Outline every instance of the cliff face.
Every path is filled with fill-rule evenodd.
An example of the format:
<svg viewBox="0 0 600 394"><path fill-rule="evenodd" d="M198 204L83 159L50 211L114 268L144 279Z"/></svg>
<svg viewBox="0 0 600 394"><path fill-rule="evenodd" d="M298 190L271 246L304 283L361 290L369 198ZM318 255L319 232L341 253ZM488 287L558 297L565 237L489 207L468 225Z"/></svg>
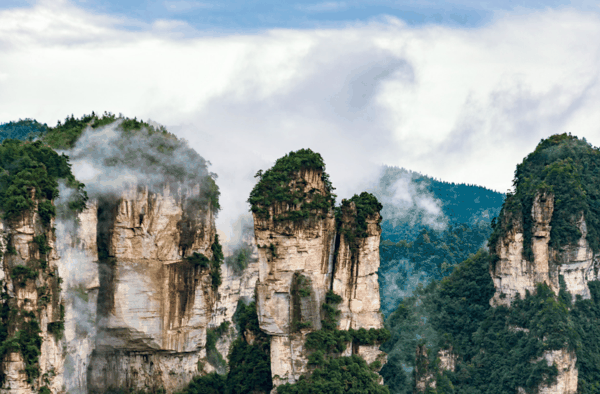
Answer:
<svg viewBox="0 0 600 394"><path fill-rule="evenodd" d="M321 328L322 313L321 306L325 301L325 295L330 290L341 296L339 329L360 328L379 328L383 326L379 306L379 289L377 279L377 270L379 266L379 238L381 231L378 225L379 214L369 218L368 237L361 239L357 250L351 251L346 238L336 232L336 220L331 209L322 219L316 215L304 221L274 220L277 216L290 211L290 206L276 203L269 207L268 219L254 214L254 230L258 252L259 279L256 286L259 324L262 331L271 336L271 369L274 386L286 383L293 383L308 372L306 351L304 345L307 333ZM315 194L326 195L326 190L320 170L302 170L295 181L304 185L305 190L316 190ZM362 355L369 363L381 356L376 346L353 346L349 344L347 352Z"/></svg>
<svg viewBox="0 0 600 394"><path fill-rule="evenodd" d="M0 383L0 392L25 394L37 392L41 387L46 386L55 391L63 387L62 376L58 374L63 368L61 336L59 327L64 320L61 305L60 283L58 273L57 255L55 251L55 236L51 230L53 222L48 225L43 224L35 204L34 208L24 211L17 220L3 220L0 226L3 254L0 265L0 277L2 288L2 325L8 338L3 344ZM31 190L31 199L35 194L35 190Z"/></svg>
<svg viewBox="0 0 600 394"><path fill-rule="evenodd" d="M109 387L134 389L163 388L169 392L182 387L198 373L198 361L205 356L206 330L211 319L217 297L208 270L197 267L184 259L196 251L212 259L211 246L215 239L214 220L210 210L200 212L198 216L188 217L185 210L187 196L175 196L167 186L162 193L151 193L147 189L130 188L119 199L99 201L97 235L100 258L99 265L98 331L89 369L88 388L90 392L105 392Z"/></svg>
<svg viewBox="0 0 600 394"><path fill-rule="evenodd" d="M554 195L550 193L537 193L534 198L531 214L532 222L532 261L523 258L524 238L522 220L515 220L511 230L497 243L496 250L499 260L489 268L497 292L490 301L491 306L502 305L509 305L517 294L523 299L528 291L533 294L536 290L536 283L546 283L558 295L561 285L560 277L564 278L564 287L573 296L579 295L585 299L591 298L587 282L597 279L595 257L586 239L587 227L583 214L578 222L581 237L576 245L567 246L558 250L549 247L551 228L550 224L554 211ZM549 365L556 364L559 373L556 384L540 387L540 393L576 393L578 372L575 364L577 360L575 353L564 349L545 353L544 357Z"/></svg>

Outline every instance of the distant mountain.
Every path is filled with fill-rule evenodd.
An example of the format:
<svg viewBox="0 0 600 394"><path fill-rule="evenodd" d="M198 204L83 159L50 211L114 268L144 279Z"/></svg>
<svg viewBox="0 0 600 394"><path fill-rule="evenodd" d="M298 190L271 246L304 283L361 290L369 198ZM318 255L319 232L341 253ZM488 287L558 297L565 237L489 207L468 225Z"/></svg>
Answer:
<svg viewBox="0 0 600 394"><path fill-rule="evenodd" d="M29 119L20 120L18 121L12 121L8 123L0 124L0 143L6 139L14 139L26 141L27 140L33 140L48 131L48 127L46 124L42 124L35 120Z"/></svg>
<svg viewBox="0 0 600 394"><path fill-rule="evenodd" d="M377 184L369 191L375 195L383 205L381 226L382 230L380 253L381 264L379 274L382 310L387 317L404 297L410 296L419 283L426 284L433 279L438 280L450 274L455 266L485 245L487 239L492 233L491 222L500 212L505 195L480 186L445 182L402 168L385 166Z"/></svg>

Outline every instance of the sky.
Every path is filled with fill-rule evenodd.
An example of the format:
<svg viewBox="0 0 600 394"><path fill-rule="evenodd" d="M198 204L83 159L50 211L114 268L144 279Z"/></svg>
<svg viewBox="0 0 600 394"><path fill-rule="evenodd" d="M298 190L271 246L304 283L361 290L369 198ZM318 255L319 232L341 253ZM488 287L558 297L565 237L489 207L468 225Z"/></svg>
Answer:
<svg viewBox="0 0 600 394"><path fill-rule="evenodd" d="M310 148L322 155L340 200L365 189L378 176L381 165L399 166L446 181L478 184L504 193L511 188L515 167L543 138L567 131L600 146L600 3L589 1L399 1L385 0L328 2L222 1L193 1L1 0L0 5L0 123L29 117L52 126L67 116L109 112L158 122L186 141L210 163L222 193L218 226L224 231L248 209L247 198L259 169L267 170L276 159L293 150Z"/></svg>

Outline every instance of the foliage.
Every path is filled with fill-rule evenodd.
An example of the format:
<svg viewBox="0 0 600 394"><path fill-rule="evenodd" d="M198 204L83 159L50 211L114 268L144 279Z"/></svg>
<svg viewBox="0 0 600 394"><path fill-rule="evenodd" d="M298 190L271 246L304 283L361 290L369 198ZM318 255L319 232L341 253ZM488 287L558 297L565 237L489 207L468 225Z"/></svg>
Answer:
<svg viewBox="0 0 600 394"><path fill-rule="evenodd" d="M11 278L19 284L19 286L24 287L26 284L27 280L35 280L38 276L38 272L30 267L22 265L17 265L12 268L11 273Z"/></svg>
<svg viewBox="0 0 600 394"><path fill-rule="evenodd" d="M210 272L213 290L217 291L217 288L221 285L222 281L221 270L221 265L224 260L224 255L222 250L222 246L220 245L219 240L218 234L215 234L215 238L211 248L213 254L213 258L210 262Z"/></svg>
<svg viewBox="0 0 600 394"><path fill-rule="evenodd" d="M354 341L359 345L372 345L389 339L389 332L385 329L373 329L367 330L363 329L346 331L337 329L337 320L340 313L336 306L343 300L340 296L329 290L326 294L323 312L322 329L310 332L306 335L305 348L310 351L308 362L314 369L310 375L302 377L299 381L293 384L285 384L277 387L278 394L302 393L389 393L387 387L378 384L378 375L372 371L378 365L368 366L362 358L356 355L348 357L339 357L349 342Z"/></svg>
<svg viewBox="0 0 600 394"><path fill-rule="evenodd" d="M498 240L512 228L516 222L523 225L524 242L523 257L532 260L532 207L536 195L552 195L554 199L554 208L551 221L550 246L556 249L576 244L582 235L577 225L583 214L587 225L586 238L594 252L600 251L600 190L597 186L600 179L600 151L585 141L566 133L559 135L554 135L540 142L534 151L525 158L517 167L513 184L516 191L507 195L506 202L497 220L493 224L494 231L490 239L490 247L494 250Z"/></svg>
<svg viewBox="0 0 600 394"><path fill-rule="evenodd" d="M382 394L389 393L388 387L377 384L378 375L372 371L363 359L355 354L349 357L332 358L324 361L322 365L314 370L308 377L302 377L297 383L293 384L288 383L277 387L277 394L301 394L324 393L347 394L345 393L358 394L368 393L377 394Z"/></svg>
<svg viewBox="0 0 600 394"><path fill-rule="evenodd" d="M355 254L359 246L359 240L368 236L367 229L367 218L379 215L377 222L378 227L382 219L379 213L382 207L376 197L367 192L363 192L359 195L354 195L350 200L343 199L341 206L335 208L336 225L337 229L345 238L353 255Z"/></svg>
<svg viewBox="0 0 600 394"><path fill-rule="evenodd" d="M252 248L251 244L247 243L242 243L235 248L230 256L225 259L225 263L230 267L234 269L232 270L238 274L244 271L244 270L252 260Z"/></svg>
<svg viewBox="0 0 600 394"><path fill-rule="evenodd" d="M600 392L600 344L597 339L600 338L600 282L596 281L590 281L588 285L591 295L591 299L583 299L579 296L571 311L571 316L580 339L580 344L576 352L577 360L576 367L578 371L578 387L577 392L581 394L590 394Z"/></svg>
<svg viewBox="0 0 600 394"><path fill-rule="evenodd" d="M39 358L42 341L41 332L38 321L31 314L23 313L27 315L28 321L23 322L20 329L10 338L5 339L0 345L0 358L6 354L14 352L20 352L25 363L25 372L27 376L27 380L29 384L33 384L34 380L39 376Z"/></svg>
<svg viewBox="0 0 600 394"><path fill-rule="evenodd" d="M67 186L75 190L78 197L72 202L71 209L82 210L87 200L87 195L83 189L84 185L76 180L71 172L71 168L68 157L64 155L59 155L53 150L39 141L31 143L12 140L5 140L0 147L0 209L4 212L4 217L10 220L16 218L26 210L34 207L34 201L31 197L31 191L35 190L34 198L40 202L40 214L43 222L47 224L56 213L50 201L58 197L58 180L64 180Z"/></svg>
<svg viewBox="0 0 600 394"><path fill-rule="evenodd" d="M224 394L226 387L226 376L221 375L216 372L214 372L207 375L195 377L184 390L179 393L181 394Z"/></svg>
<svg viewBox="0 0 600 394"><path fill-rule="evenodd" d="M59 320L53 322L47 323L47 331L54 335L57 341L62 339L64 333L65 325L64 326L65 318L65 309L63 303L59 304L60 312Z"/></svg>
<svg viewBox="0 0 600 394"><path fill-rule="evenodd" d="M31 141L41 136L48 130L48 126L31 119L25 119L23 120L19 119L19 121L13 121L4 124L0 124L0 143L6 139L14 139L24 141Z"/></svg>
<svg viewBox="0 0 600 394"><path fill-rule="evenodd" d="M385 240L380 243L380 259L381 263L378 277L381 291L381 309L387 317L394 310L405 294L410 295L414 287L420 282L425 284L431 280L440 280L451 273L455 266L477 252L481 245L485 243L492 230L488 223L483 222L476 224L467 224L451 225L443 232L423 229L412 242L401 241L396 243ZM382 238L386 232L384 227Z"/></svg>
<svg viewBox="0 0 600 394"><path fill-rule="evenodd" d="M201 253L195 252L184 259L198 269L203 269L209 268L209 273L211 277L212 288L216 291L222 282L221 264L223 263L224 259L222 248L219 242L218 234L215 234L214 240L211 246L211 250L213 255L212 259L209 259Z"/></svg>
<svg viewBox="0 0 600 394"><path fill-rule="evenodd" d="M218 328L207 329L206 344L207 358L208 362L212 365L219 371L224 371L226 367L226 362L216 347L216 343L222 336L228 332L230 326L230 322L226 321L217 327Z"/></svg>
<svg viewBox="0 0 600 394"><path fill-rule="evenodd" d="M324 218L333 207L336 195L332 193L334 189L325 170L325 164L320 154L316 153L309 149L301 149L296 152L292 152L277 160L274 166L265 172L260 171L255 175L260 179L251 192L248 201L251 206L251 211L259 218L265 219L270 218L269 207L273 206L273 221L299 221L308 219L316 214L316 218ZM307 190L307 181L303 179L301 173L314 170L322 180L325 187L325 194L321 194L321 190L315 189ZM282 211L280 214L278 208Z"/></svg>
<svg viewBox="0 0 600 394"><path fill-rule="evenodd" d="M64 123L58 122L56 127L48 129L42 139L47 144L55 149L70 150L70 154L74 153L74 148L89 125L91 136L94 130L119 122L116 128L118 135L117 139L109 141L114 151L113 157L104 157L102 165L127 167L139 172L158 179L163 183L170 183L174 186L183 184L192 188L200 184L200 195L186 200L188 211L204 209L210 204L211 209L216 213L220 210L219 198L220 192L215 182L216 174L208 172L207 163L200 155L188 146L186 141L181 140L161 126L157 128L141 120L125 118L106 112L101 117L92 112L92 115L83 115L79 120L72 115L66 118ZM93 156L88 149L82 155Z"/></svg>
<svg viewBox="0 0 600 394"><path fill-rule="evenodd" d="M91 115L83 115L80 120L71 115L70 117L66 117L64 123L59 120L54 128L50 128L42 138L45 143L56 149L60 149L64 150L73 148L76 142L87 126L92 124L93 121L97 118L93 111Z"/></svg>
<svg viewBox="0 0 600 394"><path fill-rule="evenodd" d="M401 241L412 242L417 238L421 231L425 229L431 233L434 229L443 230L443 226L449 227L463 225L469 227L490 224L491 220L499 214L505 195L501 193L476 185L449 183L402 168L384 166L382 174L373 188L369 189L384 205L381 214L383 218L381 225L383 230L382 239L396 243ZM411 200L397 198L399 191L408 193ZM419 205L420 201L428 204Z"/></svg>
<svg viewBox="0 0 600 394"><path fill-rule="evenodd" d="M210 260L205 256L202 254L197 252L193 252L192 255L189 256L185 259L194 266L201 269L208 268Z"/></svg>
<svg viewBox="0 0 600 394"><path fill-rule="evenodd" d="M236 320L243 337L237 339L233 344L228 357L229 361L229 374L228 372L225 394L242 394L260 392L269 393L272 388L271 370L270 363L270 338L260 330L257 315L255 301L246 306L243 302L239 302L236 314ZM254 337L252 345L246 339L247 333L251 333Z"/></svg>
<svg viewBox="0 0 600 394"><path fill-rule="evenodd" d="M531 393L541 384L553 382L557 375L556 367L547 365L542 356L544 352L563 348L576 350L579 339L576 324L569 314L567 306L548 286L541 284L537 286L535 294L528 294L524 299L516 298L510 307L490 307L489 301L495 291L488 269L492 257L483 250L457 266L451 275L440 282L434 282L403 301L395 312L387 319L386 324L392 333L392 338L381 347L391 355L381 372L392 393L406 393L411 391L406 373L404 378L398 379L395 374L414 368L416 344L423 340L429 350L429 363L436 375L438 386L442 383L457 393L497 393L516 392L519 386ZM443 348L450 349L458 358L456 372L435 370L438 350ZM419 323L425 326L411 331Z"/></svg>

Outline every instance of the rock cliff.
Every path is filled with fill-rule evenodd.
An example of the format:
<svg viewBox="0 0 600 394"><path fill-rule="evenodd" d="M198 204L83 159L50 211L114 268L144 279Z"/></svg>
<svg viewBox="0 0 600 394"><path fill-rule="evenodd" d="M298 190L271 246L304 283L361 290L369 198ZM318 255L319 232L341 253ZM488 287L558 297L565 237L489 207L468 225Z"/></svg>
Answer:
<svg viewBox="0 0 600 394"><path fill-rule="evenodd" d="M515 192L508 195L490 241L491 253L495 256L490 267L490 272L496 291L490 302L491 306L505 305L510 306L515 297L524 298L527 293L535 293L537 283L546 283L558 296L559 292L565 306L571 308L576 298L591 299L589 283L598 280L598 212L596 208L598 151L585 141L564 133L541 141L536 149L517 168L515 179ZM554 385L538 387L540 393L576 393L578 388L577 353L566 349L546 351L543 357L549 365L555 364L558 371L557 381Z"/></svg>
<svg viewBox="0 0 600 394"><path fill-rule="evenodd" d="M32 208L24 211L19 217L12 220L2 220L0 227L3 244L3 256L0 268L2 284L2 325L9 339L2 344L1 386L0 392L26 394L35 393L44 385L54 391L62 387L62 376L56 374L63 369L63 362L61 340L64 321L64 310L61 302L60 283L55 245L56 239L51 229L53 222L45 224L39 215L36 202ZM31 189L31 197L34 201L35 190Z"/></svg>
<svg viewBox="0 0 600 394"><path fill-rule="evenodd" d="M116 200L106 199L98 202L98 216L99 282L101 293L98 299L98 329L95 348L90 361L88 386L89 392L105 392L108 388L153 389L163 388L169 392L182 387L198 373L198 362L205 354L206 331L211 320L217 297L209 269L195 265L186 259L196 252L212 260L215 240L214 220L210 208L192 217L186 217L186 200L191 196L174 193L167 185L161 193L153 193L144 188L132 187Z"/></svg>
<svg viewBox="0 0 600 394"><path fill-rule="evenodd" d="M353 202L348 202L339 212L336 219L332 205L326 200L331 194L331 189L321 168L310 168L302 167L295 171L285 172L287 178L279 186L290 189L281 191L281 197L288 191L294 201L277 200L267 194L278 193L262 183L269 182L270 173L264 173L251 197L254 219L254 232L258 249L259 278L256 287L258 314L260 329L271 337L271 370L274 386L295 382L309 371L308 360L309 351L305 348L306 334L322 328L323 312L321 307L325 302L326 293L331 290L343 299L338 306L341 313L336 327L341 330L365 328L382 329L377 271L379 267L379 238L381 233L379 210L362 218L366 228L359 235L356 227L357 207ZM362 345L349 343L343 355L358 354L368 362L385 359L376 345ZM258 193L263 186L266 194Z"/></svg>

